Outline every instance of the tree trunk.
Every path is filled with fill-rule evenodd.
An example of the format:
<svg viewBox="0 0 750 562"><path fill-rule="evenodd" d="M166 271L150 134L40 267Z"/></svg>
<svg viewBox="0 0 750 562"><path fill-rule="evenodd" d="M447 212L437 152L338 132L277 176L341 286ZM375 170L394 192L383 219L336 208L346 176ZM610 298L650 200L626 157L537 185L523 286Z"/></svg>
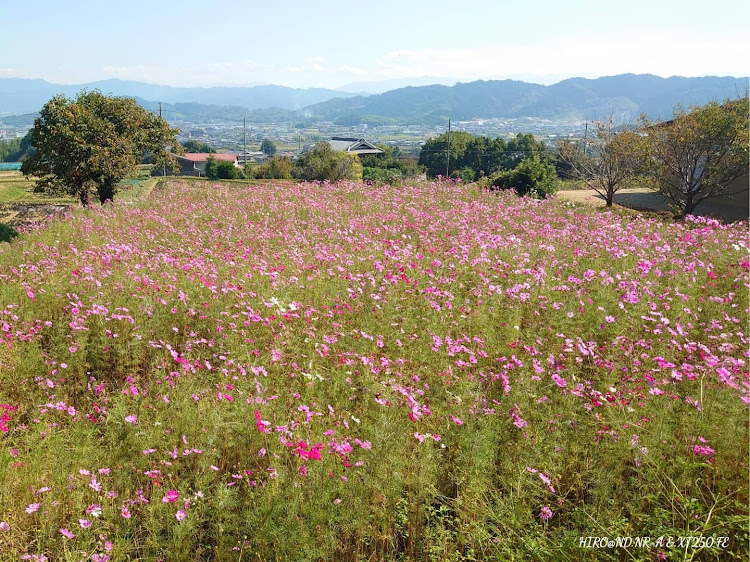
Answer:
<svg viewBox="0 0 750 562"><path fill-rule="evenodd" d="M98 186L97 190L100 201L102 205L107 201L113 201L114 197L114 182L107 181Z"/></svg>
<svg viewBox="0 0 750 562"><path fill-rule="evenodd" d="M83 207L87 206L89 201L88 198L88 189L82 184L76 184L75 189L79 196L79 198Z"/></svg>
<svg viewBox="0 0 750 562"><path fill-rule="evenodd" d="M612 192L608 192L605 199L606 203L606 207L612 207L613 203L613 199L614 193Z"/></svg>
<svg viewBox="0 0 750 562"><path fill-rule="evenodd" d="M694 203L692 195L688 194L686 198L684 210L683 208L683 217L687 215L689 215L693 214L693 212L696 206L696 204Z"/></svg>

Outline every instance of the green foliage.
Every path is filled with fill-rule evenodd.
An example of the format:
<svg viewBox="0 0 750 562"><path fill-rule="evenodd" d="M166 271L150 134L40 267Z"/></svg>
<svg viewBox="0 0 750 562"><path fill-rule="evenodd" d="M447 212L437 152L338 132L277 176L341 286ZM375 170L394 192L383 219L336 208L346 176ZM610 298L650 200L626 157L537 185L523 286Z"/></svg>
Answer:
<svg viewBox="0 0 750 562"><path fill-rule="evenodd" d="M261 144L260 150L267 156L272 156L276 154L277 148L275 144L271 141L267 139L264 139Z"/></svg>
<svg viewBox="0 0 750 562"><path fill-rule="evenodd" d="M474 170L470 167L465 167L455 171L450 176L455 179L460 179L462 182L467 183L473 182L475 178L475 174Z"/></svg>
<svg viewBox="0 0 750 562"><path fill-rule="evenodd" d="M522 160L537 157L541 159L550 159L551 155L542 141L536 141L534 135L529 133L525 134L519 133L516 137L508 141L505 151L505 159L502 167L505 169L514 169Z"/></svg>
<svg viewBox="0 0 750 562"><path fill-rule="evenodd" d="M496 189L514 189L520 196L529 195L543 199L555 192L557 188L557 179L554 164L536 155L528 158L521 160L517 166L511 170L506 170L498 173L492 178L491 186Z"/></svg>
<svg viewBox="0 0 750 562"><path fill-rule="evenodd" d="M22 154L21 145L23 139L18 138L7 141L0 141L0 162L15 162L19 161Z"/></svg>
<svg viewBox="0 0 750 562"><path fill-rule="evenodd" d="M421 173L421 167L410 161L402 157L400 147L381 144L377 147L383 150L383 154L373 155L363 155L359 157L363 167L363 177L364 181L376 183L385 183L394 184L401 178L416 176Z"/></svg>
<svg viewBox="0 0 750 562"><path fill-rule="evenodd" d="M333 150L328 142L318 142L313 149L301 155L292 174L297 178L312 181L312 180L323 181L327 180L333 182L342 180L361 181L363 176L363 169L358 157L353 154Z"/></svg>
<svg viewBox="0 0 750 562"><path fill-rule="evenodd" d="M392 185L399 182L403 176L400 170L390 168L368 167L363 167L363 180L367 182L383 184L390 184Z"/></svg>
<svg viewBox="0 0 750 562"><path fill-rule="evenodd" d="M449 175L454 178L454 171L467 168L473 170L474 179L492 175L499 171L514 169L523 159L537 157L551 161L551 155L543 143L535 140L533 134L519 134L513 139L506 143L504 139L492 139L488 137L472 137L469 133L459 131L450 133L450 158ZM420 152L419 164L426 166L427 176L434 177L445 174L448 140L446 133L427 141Z"/></svg>
<svg viewBox="0 0 750 562"><path fill-rule="evenodd" d="M20 139L14 139L8 142L0 142L0 161L5 162L17 162L23 160L33 152L30 142L31 142L30 132Z"/></svg>
<svg viewBox="0 0 750 562"><path fill-rule="evenodd" d="M240 170L231 162L224 160L218 160L211 156L210 155L206 162L205 171L206 177L210 179L238 179L240 176Z"/></svg>
<svg viewBox="0 0 750 562"><path fill-rule="evenodd" d="M254 171L254 177L258 179L292 179L292 173L295 166L289 157L284 156L282 157L274 157L257 167Z"/></svg>
<svg viewBox="0 0 750 562"><path fill-rule="evenodd" d="M448 141L448 134L445 133L426 141L421 150L418 165L425 166L428 177L445 176L448 151L450 152L450 158L449 171L461 167L461 161L466 150L473 138L471 134L467 132L458 131L450 133L450 141ZM450 143L450 150L447 148Z"/></svg>
<svg viewBox="0 0 750 562"><path fill-rule="evenodd" d="M216 150L207 144L197 140L191 139L181 143L185 151L189 153L216 153Z"/></svg>
<svg viewBox="0 0 750 562"><path fill-rule="evenodd" d="M12 227L6 224L0 223L0 242L9 242L13 238L18 236L18 232Z"/></svg>
<svg viewBox="0 0 750 562"><path fill-rule="evenodd" d="M54 97L43 106L30 134L30 142L35 152L24 161L22 168L23 174L40 176L37 186L40 190L53 193L62 192L78 198L84 206L88 204L90 189L95 190L101 203L114 198L118 182L135 171L145 152L151 153L155 161L169 160L175 168L177 164L168 152L170 146L180 149L176 139L177 130L172 128L160 117L145 111L133 99L110 97L96 90L81 92L74 101L61 95Z"/></svg>
<svg viewBox="0 0 750 562"><path fill-rule="evenodd" d="M692 214L696 206L706 199L729 193L734 181L748 173L748 96L740 99L721 103L713 102L687 111L680 107L675 108L673 119L665 123L653 123L643 116L642 123L648 161L647 173L658 182L659 190L673 201L682 216ZM748 186L746 181L735 193L747 191Z"/></svg>

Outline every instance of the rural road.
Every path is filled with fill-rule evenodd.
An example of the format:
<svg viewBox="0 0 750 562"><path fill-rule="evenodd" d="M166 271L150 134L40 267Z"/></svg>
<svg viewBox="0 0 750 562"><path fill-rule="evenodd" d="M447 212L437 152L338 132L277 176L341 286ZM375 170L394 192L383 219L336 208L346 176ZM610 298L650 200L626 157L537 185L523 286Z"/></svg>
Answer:
<svg viewBox="0 0 750 562"><path fill-rule="evenodd" d="M646 188L628 188L618 191L614 196L614 204L637 210L670 211L671 201L659 193ZM726 200L710 199L699 205L696 211L696 215L710 216L721 218L729 222L748 219L747 201L744 206ZM556 196L564 200L598 206L605 206L605 199L593 190L567 190L558 192Z"/></svg>

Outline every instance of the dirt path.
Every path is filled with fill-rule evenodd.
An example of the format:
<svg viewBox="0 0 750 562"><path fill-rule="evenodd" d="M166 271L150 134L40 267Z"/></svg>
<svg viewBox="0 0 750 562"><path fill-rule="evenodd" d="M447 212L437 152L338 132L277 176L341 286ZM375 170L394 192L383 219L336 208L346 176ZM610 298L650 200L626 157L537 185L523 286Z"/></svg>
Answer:
<svg viewBox="0 0 750 562"><path fill-rule="evenodd" d="M70 205L64 204L42 203L20 203L14 202L0 204L0 222L15 227L20 227L29 226L49 219L55 216L59 216L63 215Z"/></svg>
<svg viewBox="0 0 750 562"><path fill-rule="evenodd" d="M614 204L619 205L636 210L659 211L667 212L671 211L671 201L660 193L644 188L628 188L618 191L614 196ZM716 217L727 221L748 220L747 204L743 206L729 201L717 199L711 199L699 205L695 214L699 215ZM605 206L605 199L593 190L558 191L557 197L569 201L597 206Z"/></svg>

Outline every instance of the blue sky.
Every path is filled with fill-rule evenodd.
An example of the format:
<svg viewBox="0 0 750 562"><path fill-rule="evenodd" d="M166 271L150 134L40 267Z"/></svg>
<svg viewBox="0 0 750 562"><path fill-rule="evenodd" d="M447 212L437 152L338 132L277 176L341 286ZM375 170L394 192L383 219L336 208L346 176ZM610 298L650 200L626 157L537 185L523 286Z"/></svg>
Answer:
<svg viewBox="0 0 750 562"><path fill-rule="evenodd" d="M575 1L445 1L441 0L313 1L281 0L250 1L37 0L25 7L5 13L0 56L0 77L42 78L55 83L75 83L116 78L179 86L194 86L272 83L298 87L338 87L344 84L429 76L461 79L515 78L548 84L570 76L592 77L630 72L689 76L720 75L747 76L750 72L749 2L690 0Z"/></svg>

